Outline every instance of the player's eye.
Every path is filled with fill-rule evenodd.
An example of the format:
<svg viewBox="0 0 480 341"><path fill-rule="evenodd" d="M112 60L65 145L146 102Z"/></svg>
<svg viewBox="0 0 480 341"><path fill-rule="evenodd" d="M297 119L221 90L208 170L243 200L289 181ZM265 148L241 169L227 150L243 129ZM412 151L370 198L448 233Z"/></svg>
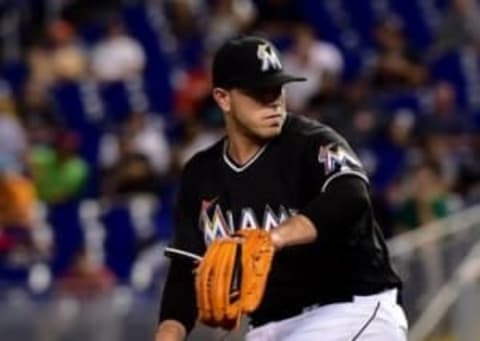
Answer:
<svg viewBox="0 0 480 341"><path fill-rule="evenodd" d="M242 90L246 95L254 99L259 102L264 104L268 104L273 102L278 99L282 92L282 86L278 86L276 87L261 88L255 89Z"/></svg>

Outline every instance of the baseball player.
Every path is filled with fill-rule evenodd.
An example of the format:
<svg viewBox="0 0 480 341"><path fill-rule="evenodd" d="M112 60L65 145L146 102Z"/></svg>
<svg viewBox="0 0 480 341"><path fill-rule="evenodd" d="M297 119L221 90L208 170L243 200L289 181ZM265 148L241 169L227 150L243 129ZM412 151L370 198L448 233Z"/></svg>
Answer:
<svg viewBox="0 0 480 341"><path fill-rule="evenodd" d="M239 316L248 315L251 323L245 339L251 341L282 340L344 340L397 341L406 340L407 322L399 301L401 282L391 267L385 242L375 219L368 191L368 179L360 162L346 141L330 128L320 123L286 112L284 84L304 80L284 72L276 49L269 41L253 36L244 36L227 41L216 53L213 63L213 97L224 113L226 136L213 146L195 155L184 168L175 216L175 235L166 253L172 259L163 295L156 340L184 340L198 319L208 325L229 329L237 325Z"/></svg>

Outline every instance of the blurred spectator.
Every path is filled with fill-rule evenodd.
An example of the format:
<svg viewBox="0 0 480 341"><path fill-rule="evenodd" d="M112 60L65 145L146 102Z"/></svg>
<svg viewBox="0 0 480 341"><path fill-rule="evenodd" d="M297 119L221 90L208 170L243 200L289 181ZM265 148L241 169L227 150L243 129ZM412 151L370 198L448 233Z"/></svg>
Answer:
<svg viewBox="0 0 480 341"><path fill-rule="evenodd" d="M469 155L465 157L460 161L459 168L458 180L456 188L459 192L464 197L467 204L473 204L480 203L480 135L477 131L471 138Z"/></svg>
<svg viewBox="0 0 480 341"><path fill-rule="evenodd" d="M300 76L306 77L307 81L294 86L287 91L287 104L290 109L295 112L299 112L305 109L306 105L312 96L323 91L327 88L336 87L341 76L343 68L343 57L339 49L334 45L317 39L312 28L306 24L297 24L294 30L293 37L294 40L292 48L286 54L284 58L284 68L289 72Z"/></svg>
<svg viewBox="0 0 480 341"><path fill-rule="evenodd" d="M80 141L79 135L70 131L57 134L53 147L44 145L33 146L30 157L31 168L36 188L38 192L39 198L49 203L59 203L67 201L80 195L88 175L89 168L85 161L77 154Z"/></svg>
<svg viewBox="0 0 480 341"><path fill-rule="evenodd" d="M29 141L31 145L42 144L50 144L54 142L54 132L61 122L61 118L55 113L53 104L49 96L48 91L40 82L31 79L25 83L19 108L22 121Z"/></svg>
<svg viewBox="0 0 480 341"><path fill-rule="evenodd" d="M60 279L58 287L59 287L60 294L71 296L82 299L94 298L107 293L113 289L116 280L113 273L105 266L94 261L84 249L80 249L77 253L74 261L72 265Z"/></svg>
<svg viewBox="0 0 480 341"><path fill-rule="evenodd" d="M390 16L380 22L375 29L375 38L378 48L376 59L374 63L373 76L373 83L375 87L381 90L397 90L411 87L415 88L421 85L425 82L427 75L426 69L422 64L416 51L413 51L409 46L403 30L403 24L398 17Z"/></svg>
<svg viewBox="0 0 480 341"><path fill-rule="evenodd" d="M128 35L123 25L118 21L113 21L107 28L106 35L94 48L91 54L91 69L94 76L99 80L103 82L107 82L122 81L138 75L142 73L146 62L146 57L144 49L136 39Z"/></svg>
<svg viewBox="0 0 480 341"><path fill-rule="evenodd" d="M53 22L48 28L48 35L51 51L51 64L54 76L59 80L79 80L83 78L86 72L87 60L85 51L81 46L76 35L75 29L69 22L61 20Z"/></svg>
<svg viewBox="0 0 480 341"><path fill-rule="evenodd" d="M102 193L105 198L111 200L121 199L135 194L150 193L157 194L160 189L161 179L157 176L152 165L144 154L138 152L135 147L132 138L127 134L121 134L118 138L118 157L114 163L109 167L103 169L102 184Z"/></svg>
<svg viewBox="0 0 480 341"><path fill-rule="evenodd" d="M459 135L468 131L469 127L467 114L459 109L456 104L456 95L454 87L449 83L445 81L440 81L432 86L432 93L431 108L429 112L427 112L421 123L421 131L425 133L430 132L440 133L451 136Z"/></svg>
<svg viewBox="0 0 480 341"><path fill-rule="evenodd" d="M141 112L134 112L127 119L116 134L106 133L102 138L100 144L100 165L102 169L102 191L105 197L111 199L120 196L144 193L158 193L170 170L171 162L171 149L165 134L163 121L160 117Z"/></svg>
<svg viewBox="0 0 480 341"><path fill-rule="evenodd" d="M0 261L7 262L11 265L28 264L34 249L31 236L31 230L33 227L36 198L34 187L31 181L20 173L12 172L6 164L0 162Z"/></svg>
<svg viewBox="0 0 480 341"><path fill-rule="evenodd" d="M421 146L423 157L426 161L437 163L447 188L452 189L458 176L459 168L459 162L452 147L451 139L445 133L437 132L432 132L424 135L421 142Z"/></svg>
<svg viewBox="0 0 480 341"><path fill-rule="evenodd" d="M94 3L90 2L86 2L83 0L60 0L56 6L61 6L61 16L78 27L85 27L93 23L100 22L104 22L111 19L111 17L118 13L121 5L119 0L105 0L97 1Z"/></svg>
<svg viewBox="0 0 480 341"><path fill-rule="evenodd" d="M433 163L422 163L413 170L408 182L405 197L399 206L396 221L398 228L402 230L407 229L413 229L427 224L439 219L446 217L451 211L449 204L449 194L443 182L439 167Z"/></svg>
<svg viewBox="0 0 480 341"><path fill-rule="evenodd" d="M477 0L450 0L450 7L445 14L442 22L437 32L437 40L431 49L435 55L441 54L451 49L456 49L469 44L478 45L480 42L480 9Z"/></svg>
<svg viewBox="0 0 480 341"><path fill-rule="evenodd" d="M33 217L36 200L36 195L34 187L31 181L20 173L9 170L9 165L3 162L0 162L0 228L18 227L28 229L32 227Z"/></svg>
<svg viewBox="0 0 480 341"><path fill-rule="evenodd" d="M189 69L202 63L203 55L205 51L205 35L210 19L210 13L208 10L207 2L186 0L170 0L166 2L166 11L169 22L169 28L173 38L174 52L174 63L176 67Z"/></svg>
<svg viewBox="0 0 480 341"><path fill-rule="evenodd" d="M210 94L211 88L208 68L209 68L211 60L210 55L206 54L203 58L203 63L195 67L179 72L176 81L174 97L175 115L182 121L192 119L199 111L202 103Z"/></svg>
<svg viewBox="0 0 480 341"><path fill-rule="evenodd" d="M199 19L200 15L203 10L203 3L187 0L171 0L167 2L167 11L171 30L177 40L177 44L182 44L182 41L188 41L191 37L196 36L201 32L200 26L201 24Z"/></svg>
<svg viewBox="0 0 480 341"><path fill-rule="evenodd" d="M333 128L338 131L358 150L366 147L378 131L378 127L382 123L378 106L372 99L371 88L369 82L364 77L361 77L342 87L334 86L327 87L323 92L317 94L311 98L305 112L306 115L329 125Z"/></svg>
<svg viewBox="0 0 480 341"><path fill-rule="evenodd" d="M468 114L457 107L456 102L456 95L454 87L446 82L442 81L435 84L432 88L432 95L431 108L424 115L420 124L420 133L423 137L423 147L425 154L425 158L438 164L442 175L449 189L453 188L459 171L459 165L461 160L464 156L465 141L469 141L466 137L471 129L471 123Z"/></svg>
<svg viewBox="0 0 480 341"><path fill-rule="evenodd" d="M30 74L28 80L44 88L51 86L55 81L68 80L76 80L80 79L85 75L87 63L86 53L78 40L74 27L66 21L58 20L51 23L47 29L47 38L45 42L37 42L29 49L27 59Z"/></svg>
<svg viewBox="0 0 480 341"><path fill-rule="evenodd" d="M8 94L0 94L0 162L3 168L16 172L22 172L24 169L24 164L28 146L26 134L23 128L15 115L15 109L13 101Z"/></svg>
<svg viewBox="0 0 480 341"><path fill-rule="evenodd" d="M198 115L199 116L183 122L183 133L175 148L174 155L173 168L176 175L180 171L190 158L196 153L204 149L218 141L224 134L222 122L223 118L221 113L210 95L204 101L199 111Z"/></svg>
<svg viewBox="0 0 480 341"><path fill-rule="evenodd" d="M28 261L28 254L32 249L30 230L33 226L34 212L36 196L33 184L23 173L25 169L25 159L28 148L27 138L23 128L15 115L16 111L14 100L6 83L0 83L0 90L0 255L2 260L7 257L10 262L18 263Z"/></svg>
<svg viewBox="0 0 480 341"><path fill-rule="evenodd" d="M256 3L258 13L256 22L254 26L257 31L264 32L267 36L272 37L288 35L289 31L293 25L302 19L302 15L300 9L300 4L298 1L286 0L255 0L255 5Z"/></svg>
<svg viewBox="0 0 480 341"><path fill-rule="evenodd" d="M135 153L144 157L149 164L156 177L163 177L169 172L171 163L171 152L169 143L165 134L165 126L161 117L141 112L133 112L122 126L120 135L108 133L104 135L100 143L100 164L102 168L110 168L117 164L122 157L122 151L128 154Z"/></svg>
<svg viewBox="0 0 480 341"><path fill-rule="evenodd" d="M254 4L251 0L214 0L209 14L205 39L207 44L208 50L213 51L217 49L225 40L239 33L247 30L253 22L256 12Z"/></svg>
<svg viewBox="0 0 480 341"><path fill-rule="evenodd" d="M54 83L55 77L53 69L53 65L51 62L51 57L50 50L45 46L38 43L30 47L27 53L27 63L29 71L29 80L37 84L42 88L46 89Z"/></svg>
<svg viewBox="0 0 480 341"><path fill-rule="evenodd" d="M400 110L392 114L388 121L386 126L374 140L371 145L372 157L371 163L372 173L371 179L374 186L380 193L385 193L391 185L403 175L412 161L412 149L414 142L413 135L415 120L413 113L407 110Z"/></svg>

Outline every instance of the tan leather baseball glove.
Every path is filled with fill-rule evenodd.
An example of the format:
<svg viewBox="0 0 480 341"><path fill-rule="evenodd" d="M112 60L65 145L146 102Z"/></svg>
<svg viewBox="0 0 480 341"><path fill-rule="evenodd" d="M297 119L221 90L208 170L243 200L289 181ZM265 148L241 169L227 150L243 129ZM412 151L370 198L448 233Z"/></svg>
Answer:
<svg viewBox="0 0 480 341"><path fill-rule="evenodd" d="M199 320L205 324L214 327L221 327L225 329L234 329L238 324L241 316L254 311L260 303L263 296L274 253L274 249L269 233L264 230L240 230L230 237L214 241L208 248L196 271L195 285Z"/></svg>

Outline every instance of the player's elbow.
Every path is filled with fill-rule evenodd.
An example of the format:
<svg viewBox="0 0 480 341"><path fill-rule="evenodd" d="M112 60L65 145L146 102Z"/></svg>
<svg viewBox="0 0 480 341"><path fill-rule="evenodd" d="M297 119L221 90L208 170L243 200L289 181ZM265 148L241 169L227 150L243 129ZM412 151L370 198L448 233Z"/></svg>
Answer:
<svg viewBox="0 0 480 341"><path fill-rule="evenodd" d="M361 179L352 177L342 182L339 181L337 188L336 187L337 194L331 197L332 205L338 208L329 211L330 216L329 220L334 221L335 231L338 232L337 237L343 238L354 232L358 222L364 219L369 219L371 204L370 196L368 190L367 184Z"/></svg>

